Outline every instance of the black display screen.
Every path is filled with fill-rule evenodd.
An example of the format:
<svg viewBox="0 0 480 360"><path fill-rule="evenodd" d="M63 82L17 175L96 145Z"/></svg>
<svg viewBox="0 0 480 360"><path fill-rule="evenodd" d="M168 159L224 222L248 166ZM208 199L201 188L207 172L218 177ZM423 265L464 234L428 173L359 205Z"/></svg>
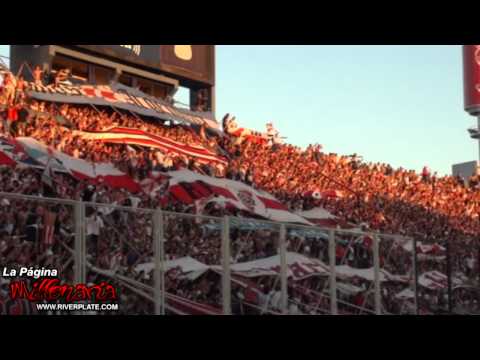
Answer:
<svg viewBox="0 0 480 360"><path fill-rule="evenodd" d="M77 47L116 59L124 63L128 63L144 67L158 70L184 78L214 84L214 45L74 45Z"/></svg>

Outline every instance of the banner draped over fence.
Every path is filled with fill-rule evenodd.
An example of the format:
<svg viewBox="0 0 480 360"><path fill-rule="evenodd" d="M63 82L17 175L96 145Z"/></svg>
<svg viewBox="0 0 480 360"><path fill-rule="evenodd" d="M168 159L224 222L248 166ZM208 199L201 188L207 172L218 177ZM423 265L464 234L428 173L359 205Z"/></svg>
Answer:
<svg viewBox="0 0 480 360"><path fill-rule="evenodd" d="M26 155L42 166L47 166L47 163L54 170L68 173L80 180L89 180L93 182L104 183L114 188L123 188L133 192L137 192L141 190L140 185L126 174L118 170L110 163L91 163L84 160L75 158L53 149L31 138L17 138L16 142L22 146Z"/></svg>
<svg viewBox="0 0 480 360"><path fill-rule="evenodd" d="M198 200L206 199L209 201L220 202L226 207L232 207L241 210L247 211L273 221L300 223L310 225L312 224L302 217L292 213L281 203L271 195L263 191L255 189L243 183L227 179L222 179L210 177L198 174L188 170L168 172L168 176L170 177L169 190L172 195L180 201L186 204L195 204Z"/></svg>
<svg viewBox="0 0 480 360"><path fill-rule="evenodd" d="M313 276L330 276L330 271L329 264L326 264L320 260L307 257L301 254L293 252L286 252L287 277L297 281ZM280 273L280 255L271 256L271 257L240 263L231 264L231 270L234 275L247 278L251 278L267 276L278 276ZM186 257L175 260L166 262L166 271L177 270L184 276L192 272L198 273L197 277L209 270L222 272L222 265L205 265L189 257ZM346 279L355 277L374 282L374 268L362 269L353 268L347 265L337 265L335 268L336 274L339 279ZM384 269L380 269L380 282L388 282L407 283L411 280L409 274L399 275L393 275ZM155 268L152 262L137 265L136 270L150 273ZM424 276L428 277L431 274L423 274L421 280L420 285L429 287L430 283L423 282ZM436 272L435 276L446 276Z"/></svg>
<svg viewBox="0 0 480 360"><path fill-rule="evenodd" d="M169 121L185 122L198 125L204 125L209 128L219 131L220 129L219 125L214 119L206 117L204 113L198 113L183 109L177 108L157 98L146 95L142 97L137 93L130 92L123 90L115 91L109 86L94 86L90 85L74 86L60 85L56 87L52 86L37 85L33 83L28 83L28 95L33 98L44 101L55 102L79 104L90 104L102 106L114 106L120 109L134 112L140 115L156 118Z"/></svg>

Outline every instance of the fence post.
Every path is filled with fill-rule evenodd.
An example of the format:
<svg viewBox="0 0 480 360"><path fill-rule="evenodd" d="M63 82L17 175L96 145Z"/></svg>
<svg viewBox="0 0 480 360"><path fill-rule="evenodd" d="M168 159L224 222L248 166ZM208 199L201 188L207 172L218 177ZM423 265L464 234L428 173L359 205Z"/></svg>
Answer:
<svg viewBox="0 0 480 360"><path fill-rule="evenodd" d="M223 311L224 315L231 315L231 287L230 264L230 219L227 215L223 217L222 232L222 242L221 246L222 256L222 289Z"/></svg>
<svg viewBox="0 0 480 360"><path fill-rule="evenodd" d="M338 315L337 300L337 294L336 271L336 250L335 237L335 233L332 228L329 232L329 255L330 275L329 279L330 287L330 307L331 315Z"/></svg>
<svg viewBox="0 0 480 360"><path fill-rule="evenodd" d="M447 303L448 309L448 313L451 314L453 313L453 309L452 288L452 262L450 250L451 250L449 237L447 238L446 239L446 262L447 284L447 289L448 305Z"/></svg>
<svg viewBox="0 0 480 360"><path fill-rule="evenodd" d="M157 209L153 214L154 218L153 225L154 223L153 232L154 266L154 288L155 310L155 315L164 315L165 309L164 303L165 299L164 288L164 265L163 242L163 215L161 209Z"/></svg>
<svg viewBox="0 0 480 360"><path fill-rule="evenodd" d="M281 224L280 231L279 247L280 249L280 266L281 288L281 308L282 314L286 315L288 312L288 289L287 276L288 278L287 269L287 264L286 233L286 228L285 224Z"/></svg>
<svg viewBox="0 0 480 360"><path fill-rule="evenodd" d="M83 202L79 201L75 202L74 209L74 224L75 228L74 249L74 280L75 284L86 284L86 255L87 251L86 244L85 217L85 206ZM75 315L82 315L82 312L74 312Z"/></svg>
<svg viewBox="0 0 480 360"><path fill-rule="evenodd" d="M415 298L415 315L419 315L418 302L418 269L417 248L417 239L416 237L412 239L413 245L413 273L414 277L413 286Z"/></svg>
<svg viewBox="0 0 480 360"><path fill-rule="evenodd" d="M159 227L160 233L159 235L160 239L160 257L161 263L160 270L161 278L160 276L161 284L161 315L165 315L166 301L165 278L166 269L165 264L166 259L165 252L165 237L164 218L163 213L160 208L160 229Z"/></svg>
<svg viewBox="0 0 480 360"><path fill-rule="evenodd" d="M75 231L74 248L74 259L75 263L74 270L74 280L76 284L86 284L86 250L85 227L85 205L81 202L76 202L74 206Z"/></svg>
<svg viewBox="0 0 480 360"><path fill-rule="evenodd" d="M378 236L374 234L373 239L373 246L374 268L374 289L375 307L375 311L376 315L382 315L381 308L381 295L380 278L380 274L379 241Z"/></svg>
<svg viewBox="0 0 480 360"><path fill-rule="evenodd" d="M418 272L417 251L417 243L416 238L413 238L412 240L413 246L413 250L412 248L413 254L413 264L414 280L413 285L414 293L414 297L415 315L419 315L418 296Z"/></svg>

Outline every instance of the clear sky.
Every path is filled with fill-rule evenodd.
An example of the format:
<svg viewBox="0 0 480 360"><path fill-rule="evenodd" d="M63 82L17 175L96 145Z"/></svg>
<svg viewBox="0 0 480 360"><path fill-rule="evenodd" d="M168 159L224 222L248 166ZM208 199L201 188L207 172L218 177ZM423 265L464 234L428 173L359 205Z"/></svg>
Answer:
<svg viewBox="0 0 480 360"><path fill-rule="evenodd" d="M288 142L304 147L310 143L321 143L326 152L362 155L366 161L389 163L393 166L419 170L426 164L441 174L449 174L453 163L476 160L478 156L478 145L468 137L467 128L477 121L463 111L461 46L254 46L217 46L217 116L220 120L226 112L236 115L239 125L263 131L267 122L272 121ZM0 46L0 55L8 55L8 45ZM186 101L184 92L179 99Z"/></svg>

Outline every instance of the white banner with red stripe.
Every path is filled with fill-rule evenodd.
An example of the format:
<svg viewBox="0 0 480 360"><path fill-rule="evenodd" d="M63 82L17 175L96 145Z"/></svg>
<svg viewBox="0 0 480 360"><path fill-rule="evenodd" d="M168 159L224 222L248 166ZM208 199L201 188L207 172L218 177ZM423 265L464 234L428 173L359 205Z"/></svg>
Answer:
<svg viewBox="0 0 480 360"><path fill-rule="evenodd" d="M301 254L290 252L286 252L287 273L287 277L296 280L304 279L316 275L324 275L328 276L329 272L328 265L317 259L309 258ZM280 274L280 255L269 257L248 262L233 264L231 266L231 270L234 274L245 277L276 276ZM217 269L219 270L222 268L218 266Z"/></svg>

